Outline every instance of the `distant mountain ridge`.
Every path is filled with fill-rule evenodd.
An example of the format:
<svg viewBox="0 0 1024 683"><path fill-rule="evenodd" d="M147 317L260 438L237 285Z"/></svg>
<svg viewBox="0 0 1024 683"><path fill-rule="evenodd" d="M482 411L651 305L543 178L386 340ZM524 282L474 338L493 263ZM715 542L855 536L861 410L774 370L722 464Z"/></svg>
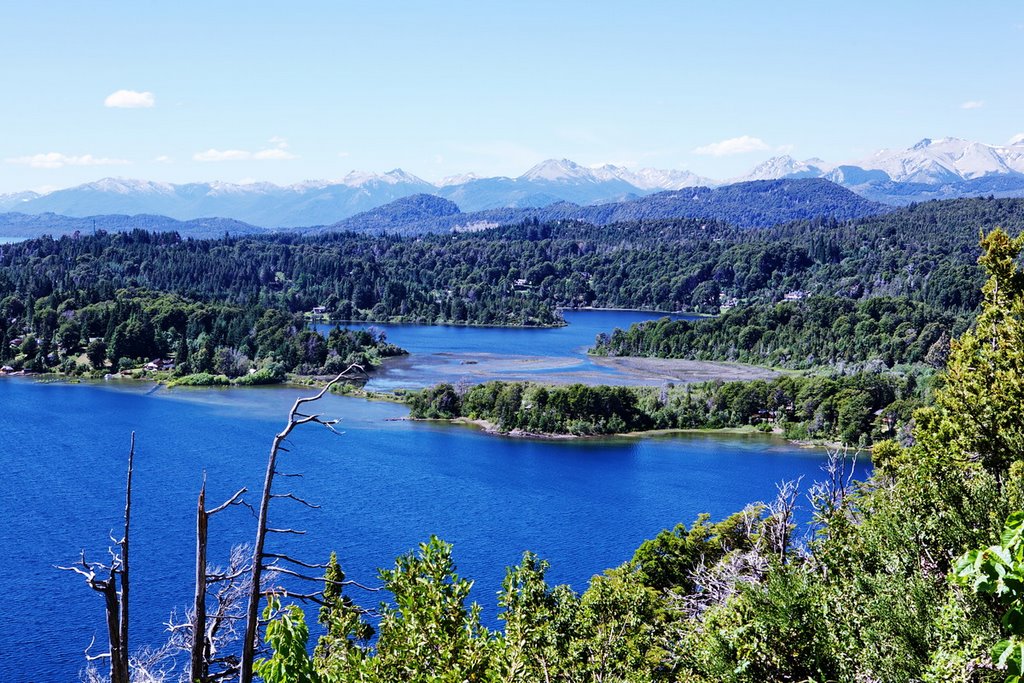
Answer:
<svg viewBox="0 0 1024 683"><path fill-rule="evenodd" d="M829 180L874 201L898 205L935 198L951 198L989 194L1006 197L1024 196L1024 138L1004 145L990 145L953 138L925 139L904 150L884 150L859 161L834 164L815 158L800 161L785 155L764 161L746 175L723 183L682 170L634 169L611 165L585 167L567 159L550 159L536 165L517 177L481 177L471 172L432 183L398 169L380 174L353 171L338 181L313 180L286 186L269 183L235 184L220 182L175 184L141 180L110 178L45 194L29 191L0 195L0 210L28 214L52 213L70 217L102 215L161 215L184 221L210 216L220 216L271 229L331 224L412 195L429 194L452 201L464 212L517 208L538 208L564 202L585 206L625 202L665 191L677 191L695 187L713 188L749 181L819 178Z"/></svg>
<svg viewBox="0 0 1024 683"><path fill-rule="evenodd" d="M464 211L512 207L539 207L562 201L589 204L623 200L667 189L677 189L713 182L684 171L634 170L608 165L593 170L564 159L541 162L517 178L481 178L472 174L448 179L436 185L398 169L382 174L351 172L339 181L308 181L283 187L269 183L235 184L221 182L177 184L131 179L109 178L43 195L33 192L0 195L0 210L31 214L49 213L73 217L115 214L158 214L184 221L206 216L221 216L264 227L296 227L331 223L414 194L431 194L454 201Z"/></svg>
<svg viewBox="0 0 1024 683"><path fill-rule="evenodd" d="M183 237L204 238L222 237L226 232L233 235L252 234L267 234L268 230L232 219L220 218L205 218L182 221L164 216L143 214L135 215L102 215L83 217L71 217L48 213L33 215L16 212L0 213L0 238L34 238L46 235L90 234L95 230L104 230L108 232L123 232L139 229L161 232L176 231Z"/></svg>
<svg viewBox="0 0 1024 683"><path fill-rule="evenodd" d="M625 221L685 218L701 218L724 221L742 227L767 227L780 223L804 219L824 219L849 220L887 212L891 207L868 200L832 182L819 178L754 181L713 188L699 187L658 193L621 202L582 206L568 202L559 202L543 207L494 209L476 212L459 212L454 204L441 198L428 195L407 198L314 230L406 234L420 234L432 232L475 230L534 219L541 221L562 220L578 220L601 225Z"/></svg>
<svg viewBox="0 0 1024 683"><path fill-rule="evenodd" d="M781 156L770 159L757 166L752 172L735 181L815 177L828 179L876 201L899 205L930 199L942 199L992 194L1005 197L1024 196L1024 139L1016 139L1008 145L991 145L949 137L935 140L927 138L904 150L882 150L863 160L842 164L829 164L818 158L798 161L789 156Z"/></svg>

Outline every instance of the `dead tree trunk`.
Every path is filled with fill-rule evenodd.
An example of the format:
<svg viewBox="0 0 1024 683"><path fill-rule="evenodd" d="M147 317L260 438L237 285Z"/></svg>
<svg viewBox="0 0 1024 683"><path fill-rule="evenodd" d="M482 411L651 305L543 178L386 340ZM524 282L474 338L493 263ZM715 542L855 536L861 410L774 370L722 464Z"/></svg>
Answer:
<svg viewBox="0 0 1024 683"><path fill-rule="evenodd" d="M199 495L196 519L197 525L196 548L194 612L192 623L192 637L193 641L190 656L190 681L194 683L205 681L208 673L205 663L207 659L207 653L205 633L206 617L206 573L207 563L206 558L208 531L208 518L205 508L205 479Z"/></svg>
<svg viewBox="0 0 1024 683"><path fill-rule="evenodd" d="M133 469L135 442L135 433L132 431L126 479L126 485L124 519L124 533L120 543L121 549L121 567L120 624L120 630L121 666L126 677L126 683L129 667L129 590L130 585L129 558L129 547Z"/></svg>
<svg viewBox="0 0 1024 683"><path fill-rule="evenodd" d="M124 517L124 536L119 540L111 538L118 550L110 549L111 565L87 562L83 549L80 560L80 566L57 567L63 570L72 571L84 577L88 586L102 595L104 600L108 643L108 652L86 658L92 661L102 658L108 658L110 663L110 683L130 683L128 647L129 601L129 566L128 562L132 481L135 441L135 433L132 431L126 483L126 503ZM100 570L107 574L107 579L96 578Z"/></svg>
<svg viewBox="0 0 1024 683"><path fill-rule="evenodd" d="M230 570L227 575L210 577L207 564L208 528L210 517L232 505L240 504L247 505L240 498L248 489L242 488L230 497L226 502L211 510L205 508L206 486L205 477L198 499L196 519L197 532L196 537L195 592L191 624L192 642L190 652L190 682L195 683L204 683L210 679L210 667L213 654L212 636L207 627L207 591L210 580L230 581L236 579L238 574L232 575Z"/></svg>
<svg viewBox="0 0 1024 683"><path fill-rule="evenodd" d="M282 533L301 534L305 532L292 529L271 528L268 524L269 501L275 496L272 492L274 480L277 470L277 459L280 452L288 450L282 445L296 427L311 423L319 424L332 430L339 420L325 420L320 415L300 413L299 409L305 404L318 401L337 383L345 379L353 369L365 374L361 366L351 365L333 379L317 395L297 399L290 410L285 428L275 436L269 454L258 514L258 524L252 562L250 591L247 605L246 622L240 671L240 683L252 683L257 633L259 622L259 606L262 595L262 571L267 568L264 563L268 556L265 546L268 533ZM311 507L316 507L291 494L275 497L287 497ZM279 559L291 559L274 555Z"/></svg>

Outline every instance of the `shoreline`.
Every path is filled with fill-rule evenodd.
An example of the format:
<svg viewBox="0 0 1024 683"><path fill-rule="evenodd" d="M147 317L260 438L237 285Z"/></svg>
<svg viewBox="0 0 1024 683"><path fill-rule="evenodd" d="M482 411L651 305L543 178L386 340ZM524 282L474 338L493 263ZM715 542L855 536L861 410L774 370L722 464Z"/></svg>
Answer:
<svg viewBox="0 0 1024 683"><path fill-rule="evenodd" d="M562 324L542 325L507 325L478 323L446 322L442 323L426 322L400 322L377 320L353 320L315 319L307 318L308 323L339 326L360 325L366 326L381 325L439 327L480 328L511 329L517 330L542 329L558 329L569 325L563 320Z"/></svg>
<svg viewBox="0 0 1024 683"><path fill-rule="evenodd" d="M548 440L602 440L627 438L638 439L685 434L698 435L741 436L751 436L778 439L799 447L809 449L824 448L830 450L843 449L843 445L836 442L787 439L778 432L764 432L751 425L736 427L710 428L673 428L644 430L606 434L593 434L587 435L529 432L517 429L509 431L500 430L494 423L483 419L473 419L462 416L454 418L418 418L406 416L399 418L389 418L393 421L421 422L463 426L475 428L487 435L519 439Z"/></svg>
<svg viewBox="0 0 1024 683"><path fill-rule="evenodd" d="M708 428L675 428L643 430L605 434L571 434L530 432L518 429L503 432L496 424L484 419L473 419L463 416L452 418L415 418L408 415L387 420L457 425L474 428L487 435L510 438L549 441L628 439L639 439L682 434L738 436L754 436L780 439L799 447L809 449L841 450L847 446L833 441L786 439L778 431L764 432L751 425L736 427ZM228 390L233 389L290 388L298 389L316 387L325 382L321 376L290 377L284 381L272 384L256 385L187 385L175 386L161 379L152 377L133 377L129 375L111 375L110 379L90 377L71 377L50 373L28 373L20 372L0 374L0 378L7 377L29 378L41 382L75 384L90 383L103 384L113 380L135 383L147 383L168 389L209 389ZM371 401L385 402L406 405L403 396L394 392L378 392L355 388L344 392L331 392L336 395ZM310 380L303 383L300 379Z"/></svg>

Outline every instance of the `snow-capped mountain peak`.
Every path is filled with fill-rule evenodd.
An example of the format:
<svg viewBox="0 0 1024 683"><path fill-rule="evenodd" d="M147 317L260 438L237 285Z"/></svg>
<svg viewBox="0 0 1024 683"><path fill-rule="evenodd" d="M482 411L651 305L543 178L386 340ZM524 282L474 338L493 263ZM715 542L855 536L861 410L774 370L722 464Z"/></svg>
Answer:
<svg viewBox="0 0 1024 683"><path fill-rule="evenodd" d="M362 187L368 184L385 184L389 185L410 184L427 186L430 184L419 178L400 169L393 169L393 170L380 174L370 172L352 171L341 180L341 184L351 187Z"/></svg>
<svg viewBox="0 0 1024 683"><path fill-rule="evenodd" d="M126 195L133 194L173 194L174 186L169 183L164 183L152 181L122 178L107 177L86 185L82 187L92 190L106 193Z"/></svg>
<svg viewBox="0 0 1024 683"><path fill-rule="evenodd" d="M483 176L477 174L472 172L460 174L445 177L436 184L439 187L446 187L455 185L459 185L483 179Z"/></svg>
<svg viewBox="0 0 1024 683"><path fill-rule="evenodd" d="M995 174L1016 173L1024 172L1024 161L1008 157L1006 148L950 137L938 139L925 138L906 150L882 150L869 158L855 164L863 168L882 170L895 182L938 183L973 179Z"/></svg>
<svg viewBox="0 0 1024 683"><path fill-rule="evenodd" d="M763 180L774 180L784 178L819 177L832 168L821 160L816 158L801 162L788 155L783 155L768 159L754 168L750 173L736 180L748 181Z"/></svg>
<svg viewBox="0 0 1024 683"><path fill-rule="evenodd" d="M543 181L566 182L592 181L596 178L590 170L568 159L548 159L534 166L517 179L525 181Z"/></svg>

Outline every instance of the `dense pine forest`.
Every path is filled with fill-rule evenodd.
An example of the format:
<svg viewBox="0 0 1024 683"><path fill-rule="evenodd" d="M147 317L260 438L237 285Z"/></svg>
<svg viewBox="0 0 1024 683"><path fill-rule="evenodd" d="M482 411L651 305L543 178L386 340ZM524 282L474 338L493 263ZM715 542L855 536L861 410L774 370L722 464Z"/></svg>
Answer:
<svg viewBox="0 0 1024 683"><path fill-rule="evenodd" d="M755 305L730 310L715 318L696 321L664 320L635 324L625 331L618 329L597 339L591 352L599 355L732 360L763 365L802 368L843 363L864 366L873 362L883 367L905 364L924 364L941 368L945 363L951 337L963 332L969 322L969 317L903 297L883 296L857 300L832 296L816 295L804 300Z"/></svg>
<svg viewBox="0 0 1024 683"><path fill-rule="evenodd" d="M36 370L59 367L93 343L104 343L105 362L116 368L122 359L197 351L204 344L241 353L251 359L281 356L289 367L323 365L318 349L301 358L302 315L317 309L338 320L509 325L558 325L560 307L598 306L717 313L724 304L735 308L715 322L646 327L598 341L598 352L741 360L797 367L828 363L878 361L884 364L941 362L943 342L965 328L978 304L977 230L1000 225L1012 230L1024 227L1024 199L966 199L922 204L854 222L804 221L763 229L743 229L710 220L639 221L599 226L578 222L526 223L476 232L416 237L373 237L345 234L192 240L170 233L134 232L33 240L0 248L0 353L6 362ZM289 316L295 350L253 348L257 320L266 314ZM117 327L133 319L147 330L150 316L159 318L154 337L115 345ZM178 311L169 317L149 303L161 297ZM201 359L195 370L210 371L209 363ZM777 306L787 295L797 302Z"/></svg>

